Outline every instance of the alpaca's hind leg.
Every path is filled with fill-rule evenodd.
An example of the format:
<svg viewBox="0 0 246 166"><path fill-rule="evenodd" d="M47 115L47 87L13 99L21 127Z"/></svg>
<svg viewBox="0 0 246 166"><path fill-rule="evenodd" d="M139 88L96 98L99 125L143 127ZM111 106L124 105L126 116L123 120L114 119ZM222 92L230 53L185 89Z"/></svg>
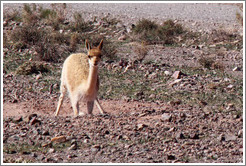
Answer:
<svg viewBox="0 0 246 166"><path fill-rule="evenodd" d="M60 94L61 92L59 99L57 107L55 114L56 117L59 113L61 106L63 102L64 97L66 93L66 89L65 85L62 84L60 88Z"/></svg>
<svg viewBox="0 0 246 166"><path fill-rule="evenodd" d="M106 112L105 111L100 104L97 98L96 98L95 102L101 114L105 114Z"/></svg>
<svg viewBox="0 0 246 166"><path fill-rule="evenodd" d="M93 109L94 105L94 101L89 101L88 100L87 105L88 114L92 114Z"/></svg>

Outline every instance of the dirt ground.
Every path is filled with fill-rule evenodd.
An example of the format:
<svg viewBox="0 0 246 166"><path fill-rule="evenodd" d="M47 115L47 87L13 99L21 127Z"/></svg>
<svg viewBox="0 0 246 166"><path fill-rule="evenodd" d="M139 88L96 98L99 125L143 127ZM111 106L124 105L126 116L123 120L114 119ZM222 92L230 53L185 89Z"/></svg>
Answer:
<svg viewBox="0 0 246 166"><path fill-rule="evenodd" d="M102 116L97 108L94 109L94 116L88 116L86 113L84 116L74 117L72 111L69 101L65 101L60 113L58 117L53 116L56 102L46 100L34 105L30 102L12 103L4 103L4 138L5 145L12 142L18 144L12 147L10 143L4 156L4 160L10 162L14 160L22 162L54 162L85 163L106 163L110 162L119 163L177 163L184 162L207 163L242 162L243 147L242 144L242 125L243 121L241 116L237 117L231 115L217 114L213 114L210 109L205 112L193 107L182 105L174 105L158 103L145 103L134 101L130 102L124 101L105 100L101 101L102 105L109 114ZM66 141L57 143L50 141L59 136L64 136Z"/></svg>

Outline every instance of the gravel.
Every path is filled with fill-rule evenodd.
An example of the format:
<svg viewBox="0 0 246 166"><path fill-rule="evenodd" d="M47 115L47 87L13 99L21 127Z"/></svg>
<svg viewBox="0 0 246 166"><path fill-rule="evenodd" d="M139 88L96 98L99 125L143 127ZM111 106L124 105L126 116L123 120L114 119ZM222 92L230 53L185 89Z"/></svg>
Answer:
<svg viewBox="0 0 246 166"><path fill-rule="evenodd" d="M104 3L67 3L68 18L72 18L73 13L78 12L82 12L86 18L90 17L93 18L96 16L105 15L105 16L109 15L118 18L123 21L124 24L129 24L134 23L140 19L144 18L154 20L161 22L168 19L173 19L181 22L185 24L190 28L197 30L208 31L212 28L218 27L241 28L236 19L236 13L241 11L239 9L236 5L217 3L152 3L154 2L148 3L108 3L102 2ZM18 3L7 3L3 5L4 9L21 9L24 4ZM41 4L45 7L50 7L50 4Z"/></svg>

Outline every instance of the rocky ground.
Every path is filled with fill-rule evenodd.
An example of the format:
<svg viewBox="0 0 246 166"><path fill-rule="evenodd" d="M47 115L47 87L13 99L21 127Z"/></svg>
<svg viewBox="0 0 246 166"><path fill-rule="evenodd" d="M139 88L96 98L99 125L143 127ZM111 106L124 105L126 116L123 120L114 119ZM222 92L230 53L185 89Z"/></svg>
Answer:
<svg viewBox="0 0 246 166"><path fill-rule="evenodd" d="M90 17L110 14L118 19L123 20L121 24L117 24L116 34L110 34L107 38L115 38L123 43L118 49L116 56L122 58L114 61L104 60L101 65L101 87L99 97L102 105L108 113L100 116L98 109L94 109L94 116L87 115L74 117L69 100L66 99L58 117L53 116L59 94L59 82L61 63L52 64L53 69L60 70L51 74L34 74L26 76L4 71L3 79L3 162L51 163L243 163L243 157L243 52L240 40L242 36L242 28L235 18L236 11L240 11L236 5L210 4L203 5L197 4L169 4L161 6L170 12L157 12L162 9L159 5L139 4L130 5L124 4L119 4L121 10L115 10L115 4L88 4L84 11ZM138 43L119 38L130 35L127 29L134 22L147 15L149 19L162 21L169 17L185 25L188 29L192 28L196 31L200 31L205 35L210 34L206 43L195 44L187 42L178 47L168 47L157 43L146 46L148 50L142 62L137 64L131 63L139 59L138 51L132 51L138 47ZM206 68L203 57L214 59L210 68ZM80 5L68 4L68 9L74 11L80 10ZM4 49L5 66L10 64L6 57L8 49ZM18 9L19 4L9 4L3 7L8 10L13 5ZM184 14L177 15L179 9L184 9ZM85 112L85 105L81 104L81 110ZM228 40L228 33L234 40ZM203 15L199 12L208 13Z"/></svg>

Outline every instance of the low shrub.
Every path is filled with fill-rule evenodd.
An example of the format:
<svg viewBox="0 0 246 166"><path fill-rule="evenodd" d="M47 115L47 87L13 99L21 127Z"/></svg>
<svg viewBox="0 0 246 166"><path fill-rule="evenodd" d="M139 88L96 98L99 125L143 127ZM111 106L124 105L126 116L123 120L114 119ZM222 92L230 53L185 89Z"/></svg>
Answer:
<svg viewBox="0 0 246 166"><path fill-rule="evenodd" d="M162 25L159 25L153 21L152 21L145 19L141 19L143 20L139 20L139 21L133 29L134 34L139 36L139 39L150 43L158 41L162 41L164 45L165 44L174 44L176 43L175 38L185 32L184 29L181 24L178 24L171 20L164 21Z"/></svg>
<svg viewBox="0 0 246 166"><path fill-rule="evenodd" d="M208 69L212 69L224 71L225 66L219 61L212 59L214 58L208 57L203 57L205 56L201 57L202 58L198 59L199 64L203 67Z"/></svg>
<svg viewBox="0 0 246 166"><path fill-rule="evenodd" d="M146 44L147 43L142 42L141 45L135 45L133 48L134 53L136 54L136 59L135 57L134 61L141 62L142 62L144 58L145 58L148 53L149 50Z"/></svg>
<svg viewBox="0 0 246 166"><path fill-rule="evenodd" d="M207 57L200 57L202 58L198 59L199 64L203 67L209 69L210 69L215 61L211 58Z"/></svg>
<svg viewBox="0 0 246 166"><path fill-rule="evenodd" d="M16 74L23 75L30 75L35 73L35 74L47 72L49 71L48 67L44 63L35 61L28 61L24 63L17 68L16 73Z"/></svg>
<svg viewBox="0 0 246 166"><path fill-rule="evenodd" d="M69 26L72 31L74 32L78 32L82 33L80 32L85 32L89 30L90 28L90 26L88 22L86 22L82 16L82 14L76 12L73 16L74 20L73 21L70 25L71 26Z"/></svg>

